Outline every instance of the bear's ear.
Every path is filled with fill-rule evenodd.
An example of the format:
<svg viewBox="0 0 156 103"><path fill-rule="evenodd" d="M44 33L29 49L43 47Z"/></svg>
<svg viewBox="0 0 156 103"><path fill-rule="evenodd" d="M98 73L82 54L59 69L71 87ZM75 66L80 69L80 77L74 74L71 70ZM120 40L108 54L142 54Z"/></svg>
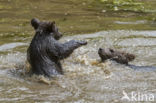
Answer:
<svg viewBox="0 0 156 103"><path fill-rule="evenodd" d="M37 29L40 23L40 21L38 19L34 18L31 20L31 25L33 26L35 30Z"/></svg>
<svg viewBox="0 0 156 103"><path fill-rule="evenodd" d="M55 25L55 21L53 21L52 24Z"/></svg>
<svg viewBox="0 0 156 103"><path fill-rule="evenodd" d="M55 21L54 21L52 23L51 21L52 30L55 26Z"/></svg>
<svg viewBox="0 0 156 103"><path fill-rule="evenodd" d="M52 22L51 23L52 31L55 31L55 21L54 21Z"/></svg>

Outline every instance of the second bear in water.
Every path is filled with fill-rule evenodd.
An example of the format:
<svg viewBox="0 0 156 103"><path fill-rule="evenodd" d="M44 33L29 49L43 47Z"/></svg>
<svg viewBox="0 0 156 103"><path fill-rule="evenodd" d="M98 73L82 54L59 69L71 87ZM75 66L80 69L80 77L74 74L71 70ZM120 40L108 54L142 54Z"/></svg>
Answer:
<svg viewBox="0 0 156 103"><path fill-rule="evenodd" d="M156 68L156 67L152 66L137 66L130 64L128 64L128 62L133 61L135 59L135 55L121 51L119 51L109 48L104 48L106 49L99 48L98 53L100 57L103 62L108 59L113 60L121 64L126 64L124 65L128 66L133 69L138 70L145 70L149 71L149 70L153 71L154 70L155 72Z"/></svg>
<svg viewBox="0 0 156 103"><path fill-rule="evenodd" d="M114 60L115 61L119 63L128 65L128 62L133 61L135 59L135 55L128 53L120 51L115 50L110 48L104 48L106 49L99 48L98 53L101 58L102 61L104 61L108 59Z"/></svg>

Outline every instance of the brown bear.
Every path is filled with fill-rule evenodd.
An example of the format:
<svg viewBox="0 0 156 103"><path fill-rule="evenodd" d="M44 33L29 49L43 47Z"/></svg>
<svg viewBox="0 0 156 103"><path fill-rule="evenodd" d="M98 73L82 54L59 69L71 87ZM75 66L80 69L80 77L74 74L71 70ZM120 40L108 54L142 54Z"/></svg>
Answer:
<svg viewBox="0 0 156 103"><path fill-rule="evenodd" d="M50 76L59 74L63 74L63 70L60 61L61 60L70 56L71 53L77 48L83 45L86 45L87 43L88 42L84 41L71 40L65 43L60 43L58 40L62 37L62 33L60 33L55 23L56 22L52 22L40 21L39 20L35 18L31 20L31 24L34 28L35 30L35 34L33 38L27 51L27 56L28 62L29 62L31 67L32 73L39 75Z"/></svg>
<svg viewBox="0 0 156 103"><path fill-rule="evenodd" d="M116 50L109 48L104 48L106 49L99 48L98 53L103 63L105 60L109 60L108 59L116 61L118 63L124 64L125 65L135 70L140 70L155 71L156 69L156 67L154 66L137 66L132 64L128 64L128 62L133 61L135 59L135 55L133 54L128 53L121 51Z"/></svg>
<svg viewBox="0 0 156 103"><path fill-rule="evenodd" d="M121 51L116 50L109 48L104 48L106 49L99 48L98 53L102 61L104 61L108 59L110 59L115 61L119 63L128 65L128 62L133 61L135 59L135 55Z"/></svg>

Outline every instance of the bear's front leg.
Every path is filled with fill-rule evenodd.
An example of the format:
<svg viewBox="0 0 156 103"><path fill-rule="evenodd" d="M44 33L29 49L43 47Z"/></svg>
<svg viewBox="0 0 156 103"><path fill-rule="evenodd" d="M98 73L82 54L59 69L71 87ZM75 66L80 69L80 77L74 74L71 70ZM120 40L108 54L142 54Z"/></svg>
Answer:
<svg viewBox="0 0 156 103"><path fill-rule="evenodd" d="M65 43L59 46L60 48L59 47L59 52L60 56L59 54L60 59L62 59L66 58L77 48L83 45L87 45L87 42L85 41L80 41L72 40L70 41Z"/></svg>

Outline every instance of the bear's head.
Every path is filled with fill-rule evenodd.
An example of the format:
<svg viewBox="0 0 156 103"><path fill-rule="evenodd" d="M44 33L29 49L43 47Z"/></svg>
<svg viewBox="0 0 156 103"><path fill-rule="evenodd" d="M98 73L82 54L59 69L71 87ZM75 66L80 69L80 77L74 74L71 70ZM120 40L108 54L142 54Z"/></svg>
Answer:
<svg viewBox="0 0 156 103"><path fill-rule="evenodd" d="M58 40L62 37L62 33L58 31L58 29L55 23L55 21L51 22L47 22L43 21L42 22L39 20L35 18L34 17L31 21L31 24L34 28L36 32L41 32L45 35L49 35L53 36L56 40Z"/></svg>
<svg viewBox="0 0 156 103"><path fill-rule="evenodd" d="M108 59L111 59L117 61L118 63L127 64L129 63L127 62L133 61L135 59L135 55L133 54L128 53L120 51L115 50L110 48L103 48L105 49L99 48L98 53L102 61L104 61Z"/></svg>
<svg viewBox="0 0 156 103"><path fill-rule="evenodd" d="M102 60L103 61L108 60L106 59L111 59L114 55L113 56L114 50L109 48L104 48L106 49L99 48L98 53L100 57Z"/></svg>

